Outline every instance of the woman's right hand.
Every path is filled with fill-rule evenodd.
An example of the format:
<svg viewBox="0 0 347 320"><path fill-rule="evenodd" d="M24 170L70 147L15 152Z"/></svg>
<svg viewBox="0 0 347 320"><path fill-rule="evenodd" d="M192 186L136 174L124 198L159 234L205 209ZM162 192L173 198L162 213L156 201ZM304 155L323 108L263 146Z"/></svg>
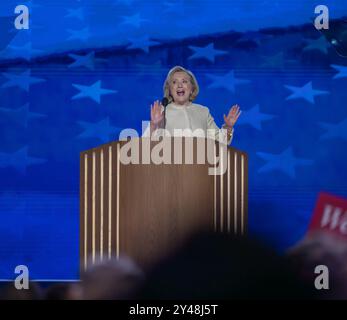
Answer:
<svg viewBox="0 0 347 320"><path fill-rule="evenodd" d="M151 107L151 123L152 127L158 127L161 122L162 122L164 117L162 105L160 104L159 100L156 100Z"/></svg>

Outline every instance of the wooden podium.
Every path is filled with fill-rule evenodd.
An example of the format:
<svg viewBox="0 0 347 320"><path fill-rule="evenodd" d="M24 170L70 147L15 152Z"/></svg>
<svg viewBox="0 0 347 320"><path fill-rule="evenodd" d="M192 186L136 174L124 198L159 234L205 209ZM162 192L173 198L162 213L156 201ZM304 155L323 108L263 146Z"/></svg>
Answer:
<svg viewBox="0 0 347 320"><path fill-rule="evenodd" d="M81 272L94 262L125 254L131 257L144 268L150 267L155 261L181 243L188 236L201 229L210 229L220 232L228 232L241 235L246 233L247 227L248 195L248 154L224 145L224 158L220 143L202 138L166 138L171 148L171 153L165 158L167 163L158 164L148 156L148 152L158 151L159 143L148 138L133 138L132 140L113 142L80 153L80 244ZM215 160L219 158L219 164L223 163L226 169L224 174L209 174L209 170L214 167L206 160L211 157ZM136 154L134 163L126 164L123 157ZM189 149L193 151L193 159L188 159ZM130 144L138 147L126 152ZM208 149L208 143L213 144L213 148ZM203 144L205 149L200 149Z"/></svg>

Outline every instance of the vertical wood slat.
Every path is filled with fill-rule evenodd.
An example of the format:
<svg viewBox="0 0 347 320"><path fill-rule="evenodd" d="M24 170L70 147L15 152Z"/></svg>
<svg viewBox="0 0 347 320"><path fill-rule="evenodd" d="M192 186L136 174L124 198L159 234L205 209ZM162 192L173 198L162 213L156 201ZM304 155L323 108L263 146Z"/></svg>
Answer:
<svg viewBox="0 0 347 320"><path fill-rule="evenodd" d="M100 204L101 200L100 195L101 192L100 187L101 183L100 168L100 161L101 151L98 147L98 149L94 150L93 155L93 184L94 182L93 190L94 194L93 215L94 224L93 226L94 232L94 236L93 243L94 241L93 256L93 261L100 260L100 223L101 218L100 213L101 215L100 209L101 205Z"/></svg>
<svg viewBox="0 0 347 320"><path fill-rule="evenodd" d="M110 247L111 253L111 257L115 257L116 255L116 245L117 247L116 238L116 223L117 219L116 215L117 187L117 171L115 167L117 167L115 165L117 157L117 150L114 144L112 144L111 147L111 160L110 158L112 172L110 176L111 176L111 197L110 201L111 209L111 217L110 215L111 221L111 234L110 232L111 240Z"/></svg>
<svg viewBox="0 0 347 320"><path fill-rule="evenodd" d="M109 220L108 222L109 217L108 198L108 183L110 176L109 178L108 163L108 152L107 146L106 146L102 148L102 171L103 175L102 182L103 192L102 190L103 214L103 226L102 231L103 229L102 242L102 258L107 260L108 256L108 226Z"/></svg>
<svg viewBox="0 0 347 320"><path fill-rule="evenodd" d="M230 187L231 179L231 174L230 159L231 151L229 148L227 151L227 232L230 233L231 229L231 185Z"/></svg>
<svg viewBox="0 0 347 320"><path fill-rule="evenodd" d="M235 233L234 222L234 205L235 201L234 186L235 174L234 165L235 155L234 157L235 152L232 148L228 150L229 156L229 173L230 179L229 177L230 190L229 195L230 199L229 226L228 224L229 230L229 232L234 233Z"/></svg>
<svg viewBox="0 0 347 320"><path fill-rule="evenodd" d="M118 142L117 147L117 154L116 159L117 159L116 163L117 167L116 176L117 174L116 181L117 196L116 199L116 227L117 225L116 234L116 257L119 258L120 252L120 203L120 154L120 145Z"/></svg>
<svg viewBox="0 0 347 320"><path fill-rule="evenodd" d="M230 195L228 192L228 174L229 176L228 167L228 156L229 150L228 148L224 151L226 151L226 155L225 160L223 157L223 170L225 170L225 171L223 174L223 209L224 207L223 214L223 232L228 232L228 201L230 197Z"/></svg>
<svg viewBox="0 0 347 320"><path fill-rule="evenodd" d="M216 197L215 202L216 200L216 231L220 231L221 229L221 200L220 202L221 196L221 175L217 174L218 173L216 170ZM219 143L216 143L215 146L215 155L217 159L219 156ZM215 163L215 167L217 167L217 163Z"/></svg>
<svg viewBox="0 0 347 320"><path fill-rule="evenodd" d="M234 182L233 180L234 186L233 185L234 193L234 202L233 215L234 219L233 223L234 229L234 234L237 235L238 233L238 199L238 194L237 185L239 178L239 172L237 171L238 161L238 155L235 151L234 154L233 160L234 174Z"/></svg>
<svg viewBox="0 0 347 320"><path fill-rule="evenodd" d="M242 181L241 162L241 156L238 152L237 157L237 166L238 178L237 182L238 198L237 202L238 202L237 210L237 214L238 218L237 223L238 235L241 235L242 233L241 227L242 223L241 219L242 205L242 193L241 189Z"/></svg>
<svg viewBox="0 0 347 320"><path fill-rule="evenodd" d="M245 222L245 203L244 199L245 193L245 179L244 172L245 164L245 160L243 155L241 155L240 158L240 191L241 195L240 196L241 200L240 207L240 232L242 236L244 234Z"/></svg>
<svg viewBox="0 0 347 320"><path fill-rule="evenodd" d="M217 144L219 145L219 164L220 170L219 174L220 188L220 200L219 198L220 206L220 231L223 232L224 230L224 206L224 193L225 195L224 188L224 174L222 174L223 170L222 171L223 165L223 153L221 149L221 144Z"/></svg>
<svg viewBox="0 0 347 320"><path fill-rule="evenodd" d="M88 215L90 208L88 204L88 200L90 187L89 172L89 165L88 167L89 157L87 153L84 156L84 169L85 167L84 178L85 181L84 186L84 219L83 223L84 235L84 242L83 244L84 248L83 252L84 256L84 262L85 268L87 268L88 250Z"/></svg>
<svg viewBox="0 0 347 320"><path fill-rule="evenodd" d="M87 249L87 268L90 261L90 257L92 256L92 248L93 246L92 241L93 237L92 230L92 223L93 201L93 167L93 150L89 151L88 150L87 169L87 218L86 216L87 226L86 231L87 237L87 241L86 245Z"/></svg>
<svg viewBox="0 0 347 320"><path fill-rule="evenodd" d="M112 191L112 176L110 173L110 167L109 158L110 154L107 146L102 146L98 151L96 155L96 173L98 177L96 179L96 187L98 191L96 193L96 227L96 248L98 252L98 257L101 260L112 257L111 256L109 248L110 243L109 238L109 232L111 232L110 219L112 212L110 209L110 205L109 201L113 200L109 196L109 187Z"/></svg>
<svg viewBox="0 0 347 320"><path fill-rule="evenodd" d="M111 189L110 193L111 195L111 199L109 199L109 204L111 207L111 212L110 216L111 222L110 227L111 237L111 241L110 246L111 257L119 257L119 231L120 227L119 208L120 203L118 202L122 199L119 198L120 174L120 148L121 142L117 143L112 143L110 151L111 158L110 159L110 167L112 171L110 175L111 179L110 183Z"/></svg>
<svg viewBox="0 0 347 320"><path fill-rule="evenodd" d="M248 170L248 161L247 154L243 153L241 153L242 162L241 163L242 185L241 183L242 191L242 224L241 229L242 235L246 235L247 233L248 217L248 178L247 174Z"/></svg>
<svg viewBox="0 0 347 320"><path fill-rule="evenodd" d="M95 171L96 163L95 157L96 159L95 152L93 149L92 154L92 174L91 181L92 185L91 194L92 203L91 208L91 227L92 237L91 252L91 256L92 262L94 265L95 259L95 218L96 212L95 191L96 187L95 178L96 173Z"/></svg>
<svg viewBox="0 0 347 320"><path fill-rule="evenodd" d="M217 177L218 176L214 175L214 231L217 231ZM214 144L214 162L215 164L216 155L216 144Z"/></svg>
<svg viewBox="0 0 347 320"><path fill-rule="evenodd" d="M99 186L100 190L99 200L100 208L100 225L99 230L100 235L99 240L99 250L100 260L103 260L104 254L104 153L103 148L100 149L99 166L100 182Z"/></svg>
<svg viewBox="0 0 347 320"><path fill-rule="evenodd" d="M112 245L113 241L112 237L113 223L112 215L113 211L113 203L112 199L114 199L114 195L113 194L114 190L113 185L113 178L114 174L113 165L113 145L109 145L111 146L108 146L108 169L109 173L108 188L108 230L107 235L108 243L107 248L108 246L108 258L110 259L112 256Z"/></svg>
<svg viewBox="0 0 347 320"><path fill-rule="evenodd" d="M232 149L228 148L226 154L226 158L221 160L220 166L223 167L225 166L225 171L222 175L218 175L219 195L217 199L220 204L219 206L220 210L219 215L219 231L224 232L236 232L233 230L234 222L234 196L232 191L234 190L234 169L231 162L233 157L234 153ZM219 154L221 155L221 151Z"/></svg>
<svg viewBox="0 0 347 320"><path fill-rule="evenodd" d="M86 159L86 154L82 153L80 157L80 226L79 231L80 229L80 235L79 239L80 243L79 245L80 255L80 275L86 267L86 251L85 253L86 247L85 243L86 237L85 229L86 205L86 194L85 196L86 188L86 169L85 165Z"/></svg>

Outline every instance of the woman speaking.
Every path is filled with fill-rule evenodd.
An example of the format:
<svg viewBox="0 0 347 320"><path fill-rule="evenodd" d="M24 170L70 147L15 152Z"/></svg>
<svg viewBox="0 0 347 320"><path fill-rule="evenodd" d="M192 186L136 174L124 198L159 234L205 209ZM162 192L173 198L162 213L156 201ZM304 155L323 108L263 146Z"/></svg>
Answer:
<svg viewBox="0 0 347 320"><path fill-rule="evenodd" d="M150 131L152 135L158 129L166 128L171 136L175 136L175 132L187 132L193 132L198 129L203 131L206 137L219 140L220 133L223 135L227 134L226 140L229 145L233 136L234 126L241 113L238 105L233 105L227 116L224 115L223 131L219 129L210 113L208 108L198 104L193 103L199 92L199 87L196 79L192 72L180 66L176 66L169 71L163 87L164 95L168 102L164 114L164 106L157 100L151 106L151 114Z"/></svg>

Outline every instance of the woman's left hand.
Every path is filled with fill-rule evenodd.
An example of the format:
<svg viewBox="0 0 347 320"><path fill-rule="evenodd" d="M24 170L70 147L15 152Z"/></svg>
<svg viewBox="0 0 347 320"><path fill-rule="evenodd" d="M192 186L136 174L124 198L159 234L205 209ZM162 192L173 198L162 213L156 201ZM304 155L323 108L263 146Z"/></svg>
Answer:
<svg viewBox="0 0 347 320"><path fill-rule="evenodd" d="M238 105L234 105L229 111L228 116L227 115L226 117L224 113L224 119L225 124L228 128L232 128L238 119L241 113L240 108Z"/></svg>

